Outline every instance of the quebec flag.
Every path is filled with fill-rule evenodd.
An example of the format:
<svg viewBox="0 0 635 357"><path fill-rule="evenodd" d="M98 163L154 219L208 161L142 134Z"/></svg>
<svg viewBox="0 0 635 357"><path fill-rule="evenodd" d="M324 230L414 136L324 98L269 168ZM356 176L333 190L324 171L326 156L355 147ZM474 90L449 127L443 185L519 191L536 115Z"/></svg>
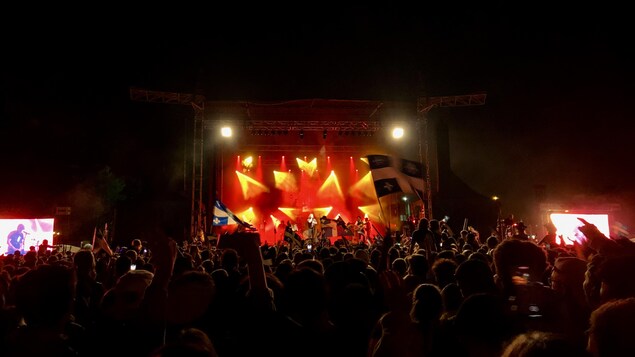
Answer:
<svg viewBox="0 0 635 357"><path fill-rule="evenodd" d="M217 199L215 203L212 224L214 226L223 226L228 225L245 224L241 220L236 217L223 203L218 200Z"/></svg>

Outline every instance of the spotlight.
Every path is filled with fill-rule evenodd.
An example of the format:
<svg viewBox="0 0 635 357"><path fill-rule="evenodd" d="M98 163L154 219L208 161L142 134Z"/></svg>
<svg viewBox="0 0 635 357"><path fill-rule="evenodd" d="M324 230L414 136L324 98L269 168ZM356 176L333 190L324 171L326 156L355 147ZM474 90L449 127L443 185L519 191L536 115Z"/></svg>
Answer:
<svg viewBox="0 0 635 357"><path fill-rule="evenodd" d="M301 139L305 138L304 137L304 132L302 128L299 133L300 140Z"/></svg>
<svg viewBox="0 0 635 357"><path fill-rule="evenodd" d="M221 136L224 137L231 137L232 135L232 128L226 126L221 128Z"/></svg>
<svg viewBox="0 0 635 357"><path fill-rule="evenodd" d="M404 129L401 127L395 127L392 132L392 135L394 139L399 139L403 137L404 135Z"/></svg>
<svg viewBox="0 0 635 357"><path fill-rule="evenodd" d="M325 139L327 138L327 130L325 129L324 128L322 136L324 140Z"/></svg>

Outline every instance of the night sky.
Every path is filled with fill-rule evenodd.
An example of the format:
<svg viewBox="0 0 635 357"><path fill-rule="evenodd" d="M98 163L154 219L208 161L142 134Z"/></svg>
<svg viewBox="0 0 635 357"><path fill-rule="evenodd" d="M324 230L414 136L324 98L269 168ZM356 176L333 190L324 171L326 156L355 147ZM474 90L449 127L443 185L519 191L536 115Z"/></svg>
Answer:
<svg viewBox="0 0 635 357"><path fill-rule="evenodd" d="M179 149L190 142L181 135L192 112L186 107L131 102L129 87L202 94L209 100L267 101L318 98L415 101L418 96L459 95L486 91L486 106L436 109L429 114L433 120L443 120L449 127L452 170L482 196L500 195L504 211L522 218L534 200L536 184L545 187L544 198L550 201L573 201L581 197L624 205L620 215L632 218L634 174L633 163L633 82L631 25L623 20L619 9L552 8L533 3L531 8L512 8L474 3L468 6L436 4L418 8L390 6L349 8L245 8L208 11L188 9L169 11L79 11L83 16L17 15L12 25L4 25L2 77L2 177L0 210L4 212L42 212L71 201L67 195L86 183L86 177L107 166L126 179L129 188L152 182L177 187L183 160Z"/></svg>

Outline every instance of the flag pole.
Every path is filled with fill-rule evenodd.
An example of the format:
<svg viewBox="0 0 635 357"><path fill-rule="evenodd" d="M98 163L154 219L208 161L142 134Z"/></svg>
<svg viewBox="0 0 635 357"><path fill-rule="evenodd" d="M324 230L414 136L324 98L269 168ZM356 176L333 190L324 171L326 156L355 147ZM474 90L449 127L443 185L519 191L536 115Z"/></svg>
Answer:
<svg viewBox="0 0 635 357"><path fill-rule="evenodd" d="M411 189L422 202L423 203L425 202L422 196L420 195L419 190L416 189L412 183L409 183Z"/></svg>
<svg viewBox="0 0 635 357"><path fill-rule="evenodd" d="M392 194L391 195L391 203L389 207L389 228L392 235L392 229L391 225L392 219L392 205L395 204L395 199L396 195L394 193Z"/></svg>

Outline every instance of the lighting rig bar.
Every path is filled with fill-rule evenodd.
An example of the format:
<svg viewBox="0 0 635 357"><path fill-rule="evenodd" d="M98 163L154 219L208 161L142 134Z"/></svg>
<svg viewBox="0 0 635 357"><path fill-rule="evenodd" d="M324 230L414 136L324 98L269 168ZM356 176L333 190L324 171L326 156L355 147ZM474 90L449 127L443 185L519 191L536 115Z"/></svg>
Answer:
<svg viewBox="0 0 635 357"><path fill-rule="evenodd" d="M314 120L303 121L275 120L247 120L240 125L254 135L286 135L292 132L307 131L332 132L337 132L341 135L351 134L354 133L362 136L371 135L379 130L383 127L379 121L341 120L336 121ZM212 128L217 126L218 124L207 123L206 128Z"/></svg>

